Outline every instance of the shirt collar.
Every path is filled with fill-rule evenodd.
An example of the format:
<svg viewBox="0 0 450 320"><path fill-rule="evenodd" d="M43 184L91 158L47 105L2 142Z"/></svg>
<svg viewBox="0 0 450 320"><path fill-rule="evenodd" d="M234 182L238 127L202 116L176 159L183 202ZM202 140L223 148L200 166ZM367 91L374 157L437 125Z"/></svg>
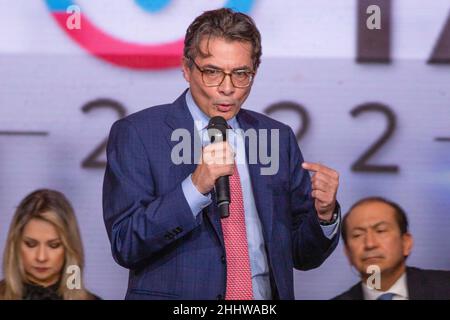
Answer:
<svg viewBox="0 0 450 320"><path fill-rule="evenodd" d="M399 297L404 299L408 299L409 298L407 288L407 284L406 273L402 273L404 274L386 291L381 291L369 288L365 283L362 283L362 287L363 293L365 300L375 300L382 295L386 293L392 293L396 295L393 297Z"/></svg>

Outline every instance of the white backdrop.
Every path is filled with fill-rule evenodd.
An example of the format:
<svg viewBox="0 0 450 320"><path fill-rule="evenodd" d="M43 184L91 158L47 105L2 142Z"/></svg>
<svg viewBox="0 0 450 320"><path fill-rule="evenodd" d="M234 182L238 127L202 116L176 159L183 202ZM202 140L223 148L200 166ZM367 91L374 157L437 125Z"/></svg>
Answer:
<svg viewBox="0 0 450 320"><path fill-rule="evenodd" d="M408 263L421 267L450 269L450 242L446 236L450 230L450 142L439 142L436 137L450 137L450 64L431 65L426 63L450 13L450 0L394 0L392 10L392 64L359 64L355 62L356 42L356 1L256 0L250 10L263 36L263 59L253 90L245 106L250 109L262 112L272 104L287 101L302 105L309 115L309 125L299 144L307 160L323 162L341 172L341 185L338 196L344 211L355 201L364 196L381 195L399 202L408 212L416 245ZM119 117L111 107L83 112L82 107L91 101L109 99L121 104L129 114L150 106L173 101L186 87L178 67L160 70L135 70L116 66L94 57L67 36L56 24L44 0L0 0L0 249L4 246L7 230L16 206L25 195L35 189L45 187L57 189L65 193L74 205L82 232L86 256L86 282L92 291L106 299L123 299L127 284L127 271L113 262L102 219L101 192L104 169L83 168L81 164L107 136L110 126ZM114 1L77 1L86 16L100 28L121 39L144 44L181 39L189 22L202 11L222 6L225 0L172 1L164 10L152 13L145 11L130 0ZM296 299L328 299L348 288L357 278L348 265L340 245L324 265L313 271L295 273ZM350 111L360 105L374 102L386 105L396 117L396 126L391 136L368 162L372 164L398 165L397 173L352 172L351 165L386 131L387 119L382 113L368 112L352 118ZM270 115L297 129L302 123L294 112L280 111ZM47 134L17 135L12 132L30 131ZM104 150L96 160L105 160Z"/></svg>

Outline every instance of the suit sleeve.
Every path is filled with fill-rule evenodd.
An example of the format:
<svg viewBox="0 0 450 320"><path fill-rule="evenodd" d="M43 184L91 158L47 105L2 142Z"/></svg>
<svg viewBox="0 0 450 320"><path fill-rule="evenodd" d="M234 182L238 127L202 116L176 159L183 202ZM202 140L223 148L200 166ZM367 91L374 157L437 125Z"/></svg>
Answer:
<svg viewBox="0 0 450 320"><path fill-rule="evenodd" d="M311 182L309 172L302 168L303 158L294 134L289 127L289 154L291 183L290 184L292 224L292 233L294 268L301 270L307 270L319 267L333 251L337 245L339 240L339 231L332 239L328 239L325 235L320 225L312 196Z"/></svg>
<svg viewBox="0 0 450 320"><path fill-rule="evenodd" d="M112 126L107 147L107 163L103 186L103 213L106 229L110 240L113 257L121 266L132 269L144 260L152 257L173 245L177 241L200 224L202 219L202 214L195 218L183 193L181 182L168 192L164 194L158 194L152 175L152 167L149 160L148 153L136 129L130 121L123 119L117 122ZM160 152L159 149L152 152Z"/></svg>

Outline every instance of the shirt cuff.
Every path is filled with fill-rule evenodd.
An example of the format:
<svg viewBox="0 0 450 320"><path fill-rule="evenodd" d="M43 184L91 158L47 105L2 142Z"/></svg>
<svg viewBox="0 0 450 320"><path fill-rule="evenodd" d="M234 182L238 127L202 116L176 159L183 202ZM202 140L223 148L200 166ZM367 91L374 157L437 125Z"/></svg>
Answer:
<svg viewBox="0 0 450 320"><path fill-rule="evenodd" d="M325 225L327 226L321 225L321 227L323 232L326 237L331 240L336 234L338 231L341 218L340 213L335 223L330 225Z"/></svg>
<svg viewBox="0 0 450 320"><path fill-rule="evenodd" d="M210 205L212 201L209 192L206 196L200 193L194 185L192 181L192 173L182 183L182 188L184 195L193 214L195 219L199 213L206 207Z"/></svg>
<svg viewBox="0 0 450 320"><path fill-rule="evenodd" d="M337 233L339 231L339 227L341 219L341 211L340 206L338 202L336 202L336 206L335 211L333 215L337 214L337 218L333 224L325 225L321 225L322 230L324 234L327 238L331 240Z"/></svg>

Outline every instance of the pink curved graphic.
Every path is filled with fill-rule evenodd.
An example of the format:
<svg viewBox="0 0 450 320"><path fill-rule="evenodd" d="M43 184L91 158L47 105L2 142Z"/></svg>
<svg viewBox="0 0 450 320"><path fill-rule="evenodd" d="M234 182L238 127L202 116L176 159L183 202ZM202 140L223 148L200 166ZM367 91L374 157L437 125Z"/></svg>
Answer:
<svg viewBox="0 0 450 320"><path fill-rule="evenodd" d="M81 29L77 29L69 30L66 26L66 22L69 14L62 12L55 12L53 15L62 29L76 42L94 55L111 63L120 66L124 66L136 69L161 69L180 66L184 43L184 39L165 44L143 45L127 42L114 38L97 28L86 18L81 13Z"/></svg>

